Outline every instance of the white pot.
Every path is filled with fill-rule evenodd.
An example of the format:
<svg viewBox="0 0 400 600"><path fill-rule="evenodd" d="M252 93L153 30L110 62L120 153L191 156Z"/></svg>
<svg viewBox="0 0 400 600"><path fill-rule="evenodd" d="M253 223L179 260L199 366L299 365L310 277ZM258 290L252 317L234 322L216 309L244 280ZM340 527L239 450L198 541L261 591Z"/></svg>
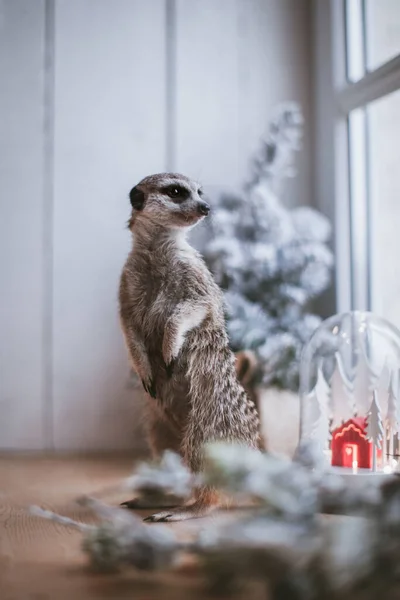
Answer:
<svg viewBox="0 0 400 600"><path fill-rule="evenodd" d="M292 457L297 446L299 438L299 428L300 402L299 395L290 391L273 388L268 388L258 387L254 390L257 395L261 424L262 434L266 442L266 447L268 451Z"/></svg>

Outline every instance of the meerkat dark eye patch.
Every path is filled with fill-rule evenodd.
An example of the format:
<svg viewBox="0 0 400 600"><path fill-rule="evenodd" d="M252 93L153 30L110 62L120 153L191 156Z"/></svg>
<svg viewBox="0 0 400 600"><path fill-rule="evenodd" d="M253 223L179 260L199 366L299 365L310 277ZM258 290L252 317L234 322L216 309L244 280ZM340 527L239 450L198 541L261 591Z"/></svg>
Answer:
<svg viewBox="0 0 400 600"><path fill-rule="evenodd" d="M145 197L144 192L137 187L134 187L130 192L129 196L131 204L133 209L138 210L142 210L144 205L145 199Z"/></svg>
<svg viewBox="0 0 400 600"><path fill-rule="evenodd" d="M175 202L180 203L184 201L190 197L191 192L185 187L179 184L176 185L172 184L162 188L162 192L165 194Z"/></svg>
<svg viewBox="0 0 400 600"><path fill-rule="evenodd" d="M202 197L204 194L203 190L200 188L197 192L200 197Z"/></svg>

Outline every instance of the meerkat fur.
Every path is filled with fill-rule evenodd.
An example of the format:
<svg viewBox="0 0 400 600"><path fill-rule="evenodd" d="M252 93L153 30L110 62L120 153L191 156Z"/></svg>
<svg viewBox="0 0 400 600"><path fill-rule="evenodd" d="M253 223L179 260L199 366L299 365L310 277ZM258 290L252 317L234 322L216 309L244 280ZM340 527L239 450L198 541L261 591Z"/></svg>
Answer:
<svg viewBox="0 0 400 600"><path fill-rule="evenodd" d="M235 358L230 348L225 325L223 295L200 255L186 240L187 232L204 218L210 210L197 183L180 174L162 173L145 178L130 191L132 211L129 226L133 234L133 245L121 275L119 294L120 320L130 358L147 394L147 412L146 421L150 445L156 456L168 449L178 452L193 472L198 473L202 471L204 443L217 440L230 441L260 448L259 424L257 410L236 377ZM205 486L198 489L193 502L185 506L158 513L149 518L153 521L175 521L203 515L222 503L217 491Z"/></svg>

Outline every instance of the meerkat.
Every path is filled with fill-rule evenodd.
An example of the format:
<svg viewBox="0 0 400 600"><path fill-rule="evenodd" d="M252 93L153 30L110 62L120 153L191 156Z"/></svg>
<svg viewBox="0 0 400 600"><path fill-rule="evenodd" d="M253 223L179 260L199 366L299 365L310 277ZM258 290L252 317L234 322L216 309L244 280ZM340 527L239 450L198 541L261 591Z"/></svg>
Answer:
<svg viewBox="0 0 400 600"><path fill-rule="evenodd" d="M208 215L210 208L199 185L185 176L172 173L163 173L146 177L130 191L131 215L128 226L133 234L133 245L122 272L119 291L119 313L126 344L134 369L140 378L148 400L146 420L150 445L154 454L159 455L168 448L179 453L192 472L199 473L203 466L203 449L205 443L218 440L242 443L260 449L259 421L256 408L237 378L234 355L230 349L225 323L223 295L201 256L186 240L187 232ZM190 504L154 514L147 520L158 521L176 521L204 515L220 504L220 497L215 490L205 486L196 490L194 501Z"/></svg>

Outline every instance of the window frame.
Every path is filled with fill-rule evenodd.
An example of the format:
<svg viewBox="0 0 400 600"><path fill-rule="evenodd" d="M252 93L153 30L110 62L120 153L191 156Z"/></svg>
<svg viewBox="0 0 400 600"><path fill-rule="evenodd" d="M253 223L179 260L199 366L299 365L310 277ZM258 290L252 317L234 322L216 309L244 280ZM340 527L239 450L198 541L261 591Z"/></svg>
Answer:
<svg viewBox="0 0 400 600"><path fill-rule="evenodd" d="M331 218L334 226L334 242L336 262L335 276L336 286L336 312L344 312L350 310L377 310L376 301L374 297L371 265L373 258L370 251L370 234L371 210L368 194L368 184L363 187L350 177L350 160L356 161L359 174L363 169L364 183L367 184L368 164L368 121L366 115L366 105L400 89L400 54L374 70L367 73L357 81L349 81L347 77L346 52L346 0L316 0L314 4L313 25L314 95L316 112L315 131L315 189L316 205ZM357 127L362 128L366 143L363 152L351 147L349 131L354 114L359 114ZM361 5L363 0L354 0ZM360 218L365 220L360 227ZM360 124L363 117L364 125Z"/></svg>

